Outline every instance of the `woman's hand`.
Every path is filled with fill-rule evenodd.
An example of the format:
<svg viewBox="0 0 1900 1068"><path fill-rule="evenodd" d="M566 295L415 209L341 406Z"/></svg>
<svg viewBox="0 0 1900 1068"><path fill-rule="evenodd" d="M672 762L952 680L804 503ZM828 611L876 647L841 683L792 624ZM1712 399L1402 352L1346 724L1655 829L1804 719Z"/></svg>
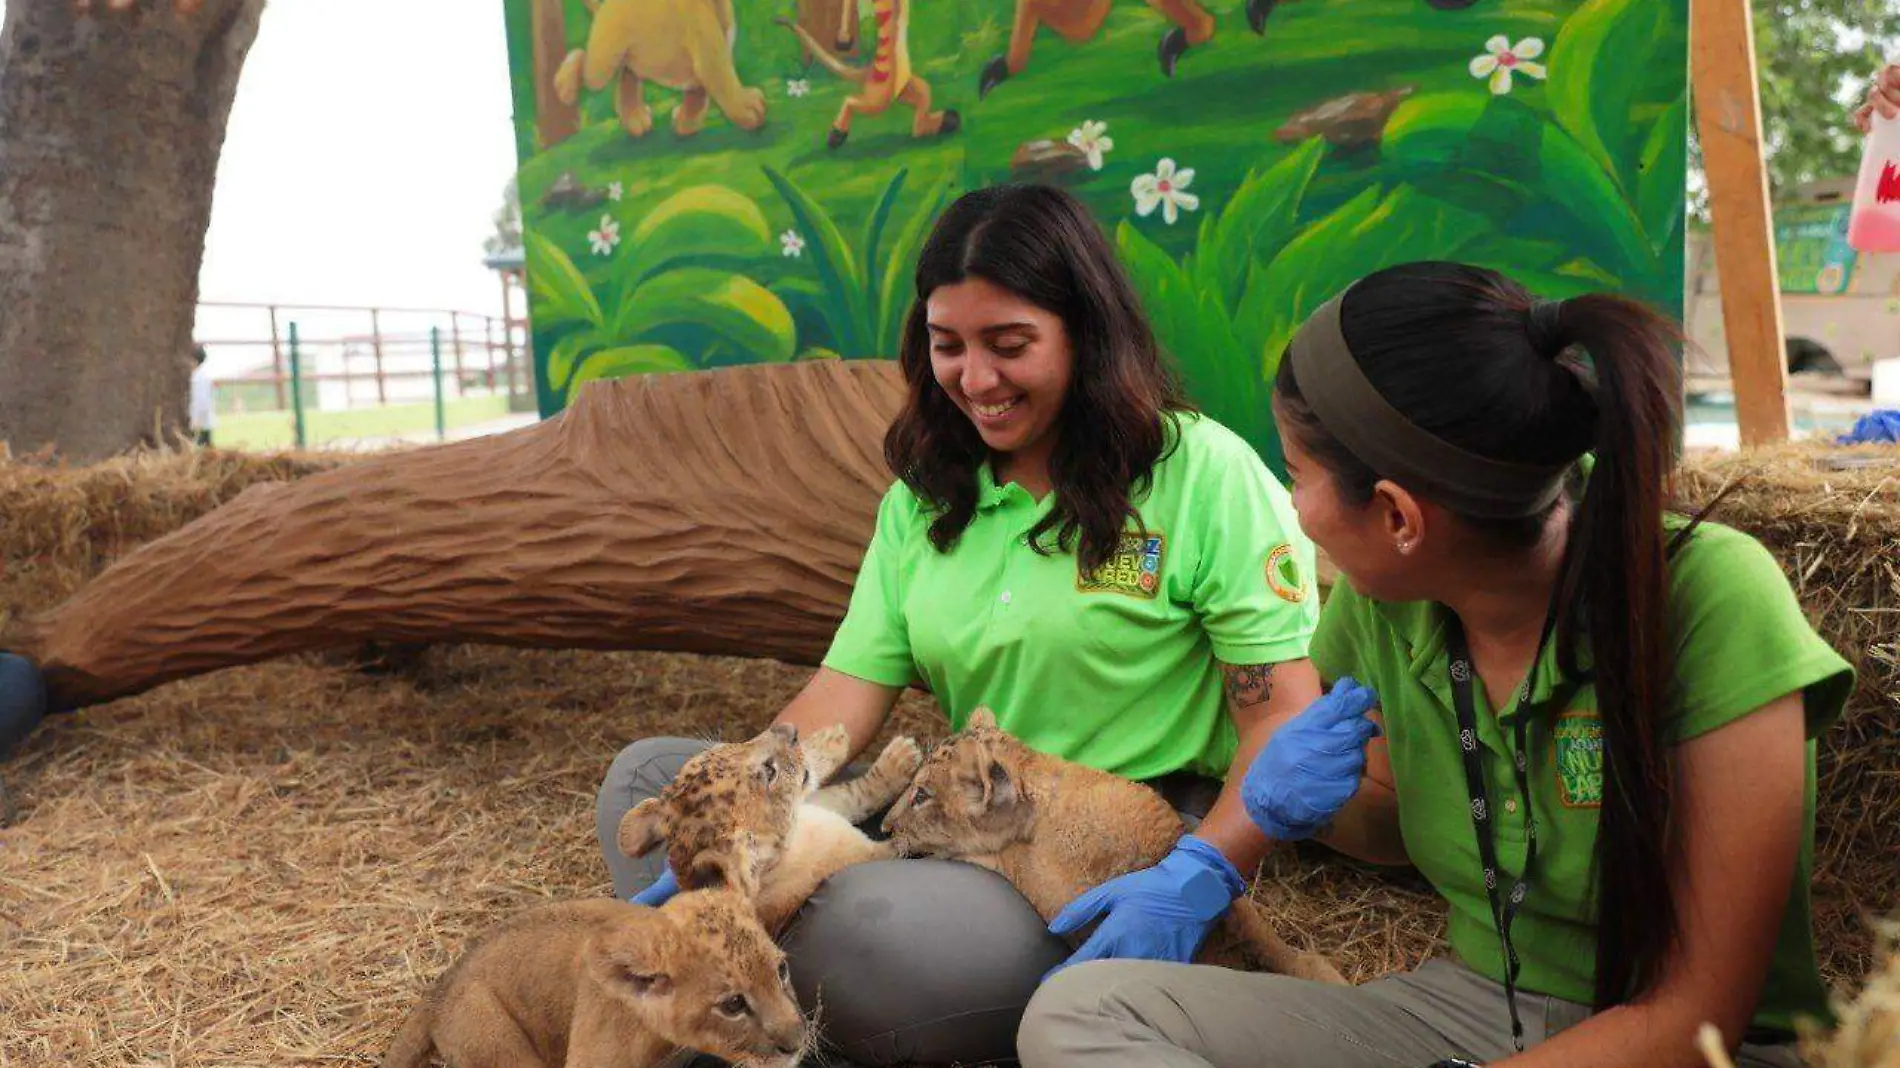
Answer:
<svg viewBox="0 0 1900 1068"><path fill-rule="evenodd" d="M1172 852L1155 866L1116 877L1082 894L1061 911L1050 924L1050 932L1059 936L1069 935L1106 914L1099 927L1069 959L1048 974L1085 961L1100 959L1140 959L1189 963L1209 930L1246 887L1242 876L1220 851L1208 843L1191 835L1181 838Z"/></svg>
<svg viewBox="0 0 1900 1068"><path fill-rule="evenodd" d="M1381 732L1378 723L1366 715L1376 705L1376 695L1350 678L1341 678L1334 688L1276 730L1246 773L1241 793L1248 814L1267 836L1284 842L1305 839L1324 829L1357 791L1366 766L1366 744Z"/></svg>
<svg viewBox="0 0 1900 1068"><path fill-rule="evenodd" d="M1872 117L1876 112L1882 117L1890 120L1900 116L1900 65L1890 64L1875 75L1866 101L1854 112L1855 123L1863 134L1870 132Z"/></svg>

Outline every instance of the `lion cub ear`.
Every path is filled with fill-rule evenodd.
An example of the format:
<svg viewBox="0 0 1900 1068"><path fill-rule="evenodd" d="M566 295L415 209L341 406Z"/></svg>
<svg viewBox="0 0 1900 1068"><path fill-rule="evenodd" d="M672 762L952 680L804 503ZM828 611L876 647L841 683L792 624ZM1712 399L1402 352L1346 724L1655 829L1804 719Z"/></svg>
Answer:
<svg viewBox="0 0 1900 1068"><path fill-rule="evenodd" d="M688 873L681 885L693 890L724 889L735 891L749 899L756 898L759 890L757 881L753 876L753 868L741 854L708 851L700 854L693 859Z"/></svg>
<svg viewBox="0 0 1900 1068"><path fill-rule="evenodd" d="M657 798L649 797L636 805L622 816L617 833L617 844L622 853L629 857L642 857L664 841L662 802Z"/></svg>
<svg viewBox="0 0 1900 1068"><path fill-rule="evenodd" d="M966 725L965 730L986 729L997 729L997 720L994 712L988 706L978 706L971 714Z"/></svg>
<svg viewBox="0 0 1900 1068"><path fill-rule="evenodd" d="M1008 768L994 754L985 754L982 764L982 807L985 812L1009 808L1016 803L1020 795L1015 782Z"/></svg>
<svg viewBox="0 0 1900 1068"><path fill-rule="evenodd" d="M595 940L588 954L587 965L592 976L611 994L624 1000L635 1001L668 996L674 987L672 974L674 923L657 910L646 910L646 914L629 920Z"/></svg>

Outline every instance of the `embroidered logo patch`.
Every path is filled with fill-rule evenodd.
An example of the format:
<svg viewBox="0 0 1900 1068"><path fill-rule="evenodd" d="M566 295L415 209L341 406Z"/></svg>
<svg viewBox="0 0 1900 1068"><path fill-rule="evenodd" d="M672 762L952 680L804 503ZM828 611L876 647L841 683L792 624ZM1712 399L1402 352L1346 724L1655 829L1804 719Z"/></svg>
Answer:
<svg viewBox="0 0 1900 1068"><path fill-rule="evenodd" d="M1269 553L1265 565L1265 576L1270 589L1283 600L1296 604L1302 602L1308 594L1297 558L1291 545L1282 543Z"/></svg>
<svg viewBox="0 0 1900 1068"><path fill-rule="evenodd" d="M1113 592L1144 599L1153 599L1158 595L1165 540L1164 535L1148 533L1123 533L1114 556L1093 575L1083 575L1078 561L1077 590L1084 593Z"/></svg>
<svg viewBox="0 0 1900 1068"><path fill-rule="evenodd" d="M1603 724L1595 711L1573 711L1561 714L1553 728L1554 752L1561 804L1571 808L1600 808L1603 792Z"/></svg>

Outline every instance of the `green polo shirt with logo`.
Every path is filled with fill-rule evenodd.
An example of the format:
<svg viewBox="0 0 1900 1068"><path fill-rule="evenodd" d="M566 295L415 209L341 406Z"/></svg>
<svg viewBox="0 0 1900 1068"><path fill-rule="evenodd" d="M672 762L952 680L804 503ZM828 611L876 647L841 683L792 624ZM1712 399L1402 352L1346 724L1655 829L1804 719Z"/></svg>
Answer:
<svg viewBox="0 0 1900 1068"><path fill-rule="evenodd" d="M1723 726L1790 692L1804 693L1808 737L1803 844L1768 978L1753 1022L1759 1026L1791 1029L1798 1014L1826 1020L1829 1006L1816 966L1810 911L1817 736L1838 717L1853 683L1852 668L1809 626L1778 563L1757 541L1732 529L1705 522L1672 559L1670 574L1680 712L1665 730L1671 741L1684 741ZM1505 960L1486 894L1470 810L1448 670L1443 609L1427 602L1385 603L1362 597L1343 581L1330 593L1312 649L1313 660L1328 681L1348 674L1374 690L1382 706L1404 842L1413 863L1451 905L1447 940L1466 964L1501 983ZM1526 853L1525 805L1537 822L1537 853L1525 900L1511 930L1523 989L1586 1004L1594 998L1595 932L1587 899L1602 790L1602 729L1593 688L1559 680L1554 648L1541 659L1527 709L1528 797L1518 794L1512 756L1516 709L1500 717L1478 680L1475 705L1503 886L1509 887L1522 871Z"/></svg>
<svg viewBox="0 0 1900 1068"><path fill-rule="evenodd" d="M1210 418L1182 412L1147 489L1134 498L1140 522L1131 522L1115 558L1094 576L1082 575L1073 552L1033 550L1026 536L1055 503L1053 492L1038 501L1016 483L997 486L987 465L979 469L977 514L949 552L937 552L927 537L931 513L901 480L884 496L847 612L824 662L832 670L885 685L925 684L958 730L978 705L993 709L1000 725L1037 749L1139 781L1183 769L1221 778L1230 766L1238 738L1225 706L1219 664L1265 664L1306 657L1318 616L1313 547L1299 532L1288 494L1243 439Z"/></svg>

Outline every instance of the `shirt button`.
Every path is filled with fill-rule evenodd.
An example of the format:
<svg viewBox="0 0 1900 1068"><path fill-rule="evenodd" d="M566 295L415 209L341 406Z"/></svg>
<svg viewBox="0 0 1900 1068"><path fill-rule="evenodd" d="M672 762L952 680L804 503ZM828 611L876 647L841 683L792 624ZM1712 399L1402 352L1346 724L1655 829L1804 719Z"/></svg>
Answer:
<svg viewBox="0 0 1900 1068"><path fill-rule="evenodd" d="M1518 809L1518 802L1513 798L1507 798L1504 804L1505 812L1515 814Z"/></svg>
<svg viewBox="0 0 1900 1068"><path fill-rule="evenodd" d="M1001 603L1007 605L1011 603L1012 599L1012 593L1009 591L1003 591L1000 596Z"/></svg>

